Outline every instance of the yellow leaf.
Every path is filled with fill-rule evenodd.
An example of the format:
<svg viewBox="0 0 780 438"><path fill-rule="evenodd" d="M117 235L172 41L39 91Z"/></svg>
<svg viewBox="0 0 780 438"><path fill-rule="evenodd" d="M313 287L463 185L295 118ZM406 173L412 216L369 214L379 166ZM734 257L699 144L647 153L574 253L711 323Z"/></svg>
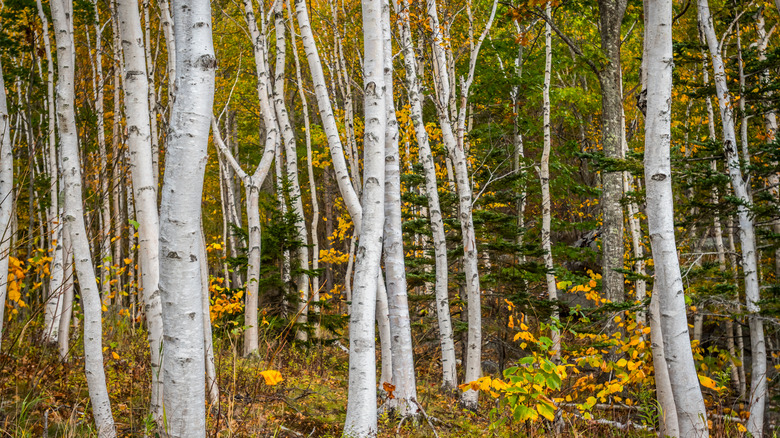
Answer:
<svg viewBox="0 0 780 438"><path fill-rule="evenodd" d="M112 352L112 356L114 360L119 360L120 358L120 357L116 352Z"/></svg>
<svg viewBox="0 0 780 438"><path fill-rule="evenodd" d="M102 306L102 311L104 312L108 310L106 305L104 303Z"/></svg>
<svg viewBox="0 0 780 438"><path fill-rule="evenodd" d="M714 380L710 378L705 376L700 375L698 376L702 386L713 390L717 390L717 384Z"/></svg>
<svg viewBox="0 0 780 438"><path fill-rule="evenodd" d="M264 378L266 385L273 386L279 383L284 380L281 375L281 373L275 370L266 370L259 373Z"/></svg>

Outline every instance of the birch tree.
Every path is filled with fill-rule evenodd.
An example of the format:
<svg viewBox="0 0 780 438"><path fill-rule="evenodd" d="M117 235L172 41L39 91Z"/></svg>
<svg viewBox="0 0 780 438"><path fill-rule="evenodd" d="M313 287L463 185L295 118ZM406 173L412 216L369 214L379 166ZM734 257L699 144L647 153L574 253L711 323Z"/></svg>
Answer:
<svg viewBox="0 0 780 438"><path fill-rule="evenodd" d="M159 285L163 308L163 329L166 334L163 373L165 390L163 399L166 413L166 433L171 437L205 438L205 378L204 331L201 271L199 259L201 242L201 206L210 122L212 111L216 63L212 41L210 1L173 0L176 51L176 93L170 119L160 214L160 274Z"/></svg>
<svg viewBox="0 0 780 438"><path fill-rule="evenodd" d="M389 315L391 331L392 364L393 370L392 378L396 397L390 400L397 405L398 414L402 417L412 415L418 410L416 404L417 399L411 328L409 314L402 228L401 201L400 158L398 143L398 124L394 102L393 77L393 59L389 0L382 0L382 23L384 68L386 128L384 138L385 183L384 202L384 235L383 242Z"/></svg>
<svg viewBox="0 0 780 438"><path fill-rule="evenodd" d="M551 4L547 3L545 13L549 19L545 21L545 62L543 92L543 149L540 164L539 174L541 182L541 194L542 218L541 237L544 262L546 271L546 286L549 300L556 302L558 298L552 253L551 236L551 209L549 160L551 149L551 138L550 115L551 110L550 97L550 87L552 67L552 33L549 18L551 11ZM560 359L560 332L556 325L559 318L559 313L555 304L553 306L551 328L552 351L556 359Z"/></svg>
<svg viewBox="0 0 780 438"><path fill-rule="evenodd" d="M710 54L714 74L713 79L719 106L722 125L723 145L728 171L735 197L739 200L737 211L739 234L741 244L742 264L744 279L745 295L750 331L752 361L749 408L750 414L747 424L748 432L758 438L763 437L763 424L767 390L766 364L767 360L763 324L759 316L760 308L758 304L760 299L754 223L749 208L753 204L748 181L744 178L736 138L732 100L729 91L722 53L721 43L716 36L710 13L708 0L698 0L699 24L706 39Z"/></svg>
<svg viewBox="0 0 780 438"><path fill-rule="evenodd" d="M481 375L482 330L481 311L481 292L479 283L478 258L472 211L473 194L468 169L466 152L464 148L465 124L469 91L474 78L474 72L481 45L493 23L498 2L493 2L491 12L483 32L470 52L467 77L461 77L461 103L458 108L454 103L454 90L451 81L455 79L449 71L447 47L444 36L445 27L439 21L436 0L427 0L427 13L433 34L432 46L434 57L434 80L437 92L436 109L442 132L443 141L453 164L458 194L458 217L460 224L464 250L463 263L468 312L468 331L465 364L465 382L476 381ZM461 394L461 403L468 409L476 409L478 401L478 392L470 389ZM451 112L457 114L456 125L451 120ZM458 134L457 139L455 135L456 129Z"/></svg>
<svg viewBox="0 0 780 438"><path fill-rule="evenodd" d="M423 98L417 73L417 65L410 23L410 0L403 0L395 3L406 77L406 82L410 107L410 115L414 128L415 137L418 143L420 160L423 166L425 179L425 188L428 201L428 210L433 239L436 275L435 282L435 295L442 359L442 386L445 391L453 391L457 386L456 362L448 292L448 269L446 239L438 191L435 165L423 116L422 105Z"/></svg>
<svg viewBox="0 0 780 438"><path fill-rule="evenodd" d="M347 410L344 431L345 436L361 438L375 436L377 431L375 333L374 327L377 286L377 275L380 265L384 219L385 173L386 86L384 76L384 41L382 29L382 0L362 0L364 75L364 177L362 223L359 235L349 329L350 344L349 351L349 382Z"/></svg>
<svg viewBox="0 0 780 438"><path fill-rule="evenodd" d="M670 152L672 104L672 0L646 0L644 9L647 25L645 32L645 64L647 71L647 104L645 124L645 173L648 223L655 269L655 286L660 314L660 326L663 337L663 350L676 409L680 436L689 437L708 437L706 412L689 340L683 286L677 254L674 230L674 201L672 189ZM664 399L660 399L664 407L669 406Z"/></svg>
<svg viewBox="0 0 780 438"><path fill-rule="evenodd" d="M142 289L149 341L152 377L151 411L157 424L162 426L164 413L162 404L163 388L163 380L160 372L163 334L160 294L158 287L159 279L159 220L157 206L157 188L153 161L149 101L149 87L143 34L137 0L117 0L117 11L124 56L123 72L125 77L124 100L128 137L128 142L136 215L138 223L139 249L139 263L142 276L140 284Z"/></svg>
<svg viewBox="0 0 780 438"><path fill-rule="evenodd" d="M274 9L276 42L276 63L274 76L273 97L273 102L281 134L285 152L285 161L286 177L290 187L289 195L291 208L295 218L294 224L299 245L296 250L299 266L299 272L295 279L299 303L298 313L299 317L298 322L304 324L308 322L309 299L309 257L308 236L305 221L298 170L296 141L286 106L285 95L286 34L283 10L284 6L283 1L277 1ZM300 340L307 340L307 335L304 330L299 329L296 335ZM277 159L277 165L281 166L281 159Z"/></svg>
<svg viewBox="0 0 780 438"><path fill-rule="evenodd" d="M84 313L84 348L86 376L95 423L99 437L114 437L116 434L103 366L101 305L84 218L81 173L75 113L74 88L75 50L73 36L73 9L71 0L52 0L51 7L57 49L58 69L57 98L57 116L59 137L62 160L62 168L65 199L65 214L63 218L69 234L73 250L76 270L80 286L82 306Z"/></svg>
<svg viewBox="0 0 780 438"><path fill-rule="evenodd" d="M13 176L13 151L10 134L11 128L11 122L6 99L5 84L2 69L2 64L0 64L0 342L2 339L4 314L7 290L11 242L11 219L13 212Z"/></svg>

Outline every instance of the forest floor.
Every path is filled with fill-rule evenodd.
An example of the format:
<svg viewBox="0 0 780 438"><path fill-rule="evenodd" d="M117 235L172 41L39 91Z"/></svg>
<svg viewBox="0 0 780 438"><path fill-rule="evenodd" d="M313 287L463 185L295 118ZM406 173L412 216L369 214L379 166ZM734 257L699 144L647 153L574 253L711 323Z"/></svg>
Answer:
<svg viewBox="0 0 780 438"><path fill-rule="evenodd" d="M220 394L219 404L208 407L208 437L341 437L347 402L348 355L339 344L292 345L277 338L261 339L261 355L244 359L237 348L241 332L217 329L215 346ZM70 362L64 363L57 358L56 347L42 345L34 322L10 325L3 338L3 350L7 352L0 357L0 437L94 437L94 429L83 365L82 346L79 341L72 346ZM435 355L420 350L416 366L418 399L430 419L400 421L384 416L379 420L379 437L520 437L553 436L552 424L545 421L529 424L512 423L497 401L487 396L481 396L481 409L476 413L460 409L454 396L443 394L439 388L441 376ZM148 413L150 382L149 354L144 332L130 326L127 318L104 324L105 368L119 437L157 436ZM595 422L564 420L562 437L651 437L653 432L637 430L620 430ZM277 370L284 380L269 386L260 372ZM713 436L727 436L714 431ZM617 421L627 420L613 417Z"/></svg>

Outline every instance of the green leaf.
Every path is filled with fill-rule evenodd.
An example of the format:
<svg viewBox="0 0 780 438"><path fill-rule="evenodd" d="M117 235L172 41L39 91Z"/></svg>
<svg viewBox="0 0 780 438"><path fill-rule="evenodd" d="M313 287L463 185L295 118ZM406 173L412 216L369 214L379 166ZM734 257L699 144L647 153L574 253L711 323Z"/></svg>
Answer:
<svg viewBox="0 0 780 438"><path fill-rule="evenodd" d="M135 230L138 230L140 223L132 219L129 219L129 223L133 226Z"/></svg>
<svg viewBox="0 0 780 438"><path fill-rule="evenodd" d="M525 421L529 420L533 421L537 419L538 415L536 411L527 407L522 405L518 405L513 412L514 418L518 421Z"/></svg>

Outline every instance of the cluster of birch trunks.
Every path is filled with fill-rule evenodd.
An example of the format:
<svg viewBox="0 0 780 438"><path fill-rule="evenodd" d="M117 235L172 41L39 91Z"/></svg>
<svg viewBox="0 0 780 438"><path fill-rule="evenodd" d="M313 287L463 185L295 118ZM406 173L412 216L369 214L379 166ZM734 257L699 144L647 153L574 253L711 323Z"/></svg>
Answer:
<svg viewBox="0 0 780 438"><path fill-rule="evenodd" d="M75 290L83 310L84 361L93 417L100 437L116 436L103 362L102 308L116 281L137 282L149 344L152 375L149 411L160 429L169 437L206 437L206 403L219 400L211 330L208 260L202 222L202 202L210 142L216 150L225 224L247 222L247 275L232 279L245 289L243 355L251 357L260 351L261 195L272 168L289 185L287 197L280 195L278 204L294 213L295 237L300 243L290 255L300 268L292 279L297 295L296 323L314 325L314 330L296 329L298 341L321 335L316 316L320 310L319 245L320 211L313 160L313 125L321 126L341 200L353 224L345 286L349 308L349 386L344 435L369 438L377 433L377 387L391 382L394 395L384 407L404 417L422 414L417 398L404 245L398 107L402 101L411 121L422 171L435 274L433 283L443 389L448 392L482 377L483 343L481 270L473 208L485 188L475 189L469 137L475 111L472 95L482 50L496 24L520 6L467 1L468 45L457 53L451 40L452 4L430 0L415 6L408 0L363 0L350 17L335 0L327 3L335 17L362 22L361 48L345 54L347 36L334 29L333 52L323 52L305 0L245 1L240 5L252 54L257 96L258 164L250 169L232 141L230 111L215 104L215 76L220 61L215 54L212 5L206 0L115 1L91 6L86 32L75 32L73 0L38 1L35 19L43 49L37 64L46 87L45 114L48 122L40 173L51 175L49 195L40 219L44 243L52 258L46 298L44 339L58 345L60 357L67 361ZM707 413L693 357L677 243L670 152L672 138L673 0L645 0L640 99L644 117L644 161L646 205L623 196L641 182L627 171L603 169L600 176L602 295L614 303L626 302L624 264L637 275L632 300L646 302L646 275L654 276L652 299L636 313L636 320L650 326L662 435L685 437L708 436ZM628 152L621 57L627 0L598 0L600 59L589 54L580 40L562 29L552 1L524 9L526 20L513 16L509 25L519 37L539 27L544 47L541 154L534 165L540 188L540 241L547 299L560 302L552 239L553 203L551 192L553 39L559 39L599 80L601 100L601 147L606 158L622 160ZM747 121L742 120L742 138L737 139L735 109L746 101L732 97L723 54L724 37L717 35L707 0L696 0L705 84L714 84L716 100L706 97L710 139L719 139L733 195L738 201L736 217L751 354L749 373L733 371L750 408L746 428L755 437L763 436L767 388L767 351L764 335L751 184L746 168ZM26 135L22 115L9 113L5 86L0 87L0 331L4 315L10 258L16 247L14 147ZM443 166L456 200L463 301L468 315L459 382L450 300L451 264L437 172ZM77 88L87 78L92 81L101 203L97 211L85 210L84 155L77 118ZM515 116L510 176L524 171L525 143L517 118L522 89L514 84L508 93ZM726 256L737 257L733 236L730 251L724 248L721 220L716 216L713 226L720 270L727 270ZM127 257L138 264L125 277L115 276L101 264ZM104 101L108 83L113 87L112 144L107 144ZM764 58L771 35L759 10L757 49ZM107 165L110 151L122 151L130 172L126 188L122 170ZM645 212L654 268L648 272L639 215ZM110 237L131 220L138 232L127 234L126 251ZM477 410L479 392L469 388L458 395L463 408ZM289 112L293 88L302 108L303 140L294 128L299 115ZM518 228L526 227L527 194L523 188L516 205ZM77 71L77 46L89 45L90 71ZM505 75L522 76L524 50L521 44ZM773 139L778 127L774 110L764 111L766 138ZM562 332L552 323L550 335L554 357L560 357ZM346 70L347 57L360 57L359 85ZM433 123L440 132L441 154L434 153L427 125ZM307 177L299 175L299 141L305 145ZM157 20L162 39L154 42L150 23ZM778 176L769 177L769 191L777 198ZM629 237L632 262L626 264L624 235ZM377 380L377 326L382 372ZM356 139L356 120L362 120L363 139ZM115 68L103 71L107 52ZM334 108L337 90L344 108ZM716 103L722 132L716 133ZM304 204L305 179L308 183L308 205ZM780 221L772 222L773 232L780 233ZM112 41L102 40L109 25ZM554 304L551 319L561 318Z"/></svg>

